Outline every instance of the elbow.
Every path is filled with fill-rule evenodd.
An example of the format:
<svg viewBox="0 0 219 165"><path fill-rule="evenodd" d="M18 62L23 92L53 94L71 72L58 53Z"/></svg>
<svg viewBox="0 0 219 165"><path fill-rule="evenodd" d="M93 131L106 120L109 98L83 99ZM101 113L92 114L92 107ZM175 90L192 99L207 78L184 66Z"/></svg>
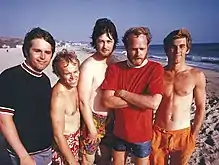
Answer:
<svg viewBox="0 0 219 165"><path fill-rule="evenodd" d="M153 110L157 110L159 108L160 102L161 101L154 100L152 103L150 108Z"/></svg>
<svg viewBox="0 0 219 165"><path fill-rule="evenodd" d="M102 101L103 106L107 108L113 108L113 107L110 102L109 99L105 98L103 98Z"/></svg>

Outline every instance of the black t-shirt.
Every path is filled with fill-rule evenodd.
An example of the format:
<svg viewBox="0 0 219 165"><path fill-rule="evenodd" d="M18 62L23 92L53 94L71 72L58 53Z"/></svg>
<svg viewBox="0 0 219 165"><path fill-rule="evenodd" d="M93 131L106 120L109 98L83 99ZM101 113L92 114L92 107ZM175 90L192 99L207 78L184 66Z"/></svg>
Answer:
<svg viewBox="0 0 219 165"><path fill-rule="evenodd" d="M52 140L52 129L50 115L50 106L51 90L51 86L49 78L43 73L39 77L32 74L22 67L23 64L6 70L1 73L0 78L0 113L3 113L7 115L13 115L13 119L15 124L21 141L24 146L29 153L39 151L47 148L51 146ZM8 149L13 152L14 152L12 148L8 144Z"/></svg>

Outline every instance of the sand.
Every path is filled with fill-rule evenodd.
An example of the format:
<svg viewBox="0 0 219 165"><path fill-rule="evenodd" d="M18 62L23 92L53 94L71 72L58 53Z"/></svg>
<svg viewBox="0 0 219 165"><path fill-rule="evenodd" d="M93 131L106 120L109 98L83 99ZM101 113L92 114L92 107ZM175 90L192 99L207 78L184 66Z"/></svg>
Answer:
<svg viewBox="0 0 219 165"><path fill-rule="evenodd" d="M195 165L219 165L219 89L218 91L219 83L219 72L208 70L201 69L204 73L206 77L207 81L207 85L206 89L207 93L206 112L205 118L204 122L197 139L196 149L191 158L188 164ZM0 73L6 68L19 64L25 59L22 55L22 52L20 48L11 48L8 52L4 49L0 49L0 59L1 57L0 66ZM79 58L80 62L82 62L93 53L91 51L81 46L75 46L67 49L74 50ZM51 63L45 71L45 72L49 77L53 86L56 82L57 78L52 72ZM2 137L0 135L0 165L4 159L6 163L6 157L5 152L3 152L4 145ZM125 60L126 56L116 55L112 58L119 60ZM194 114L194 108L192 108L191 115L193 120ZM57 48L57 50L61 50L63 48ZM131 164L130 162L126 164Z"/></svg>

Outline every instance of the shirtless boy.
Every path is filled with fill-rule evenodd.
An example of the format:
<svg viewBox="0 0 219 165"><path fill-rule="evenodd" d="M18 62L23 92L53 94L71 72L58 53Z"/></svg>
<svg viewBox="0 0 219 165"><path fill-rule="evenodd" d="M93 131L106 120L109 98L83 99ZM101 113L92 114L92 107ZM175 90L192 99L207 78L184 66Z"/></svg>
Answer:
<svg viewBox="0 0 219 165"><path fill-rule="evenodd" d="M53 71L59 78L58 82L54 86L52 91L51 108L51 117L52 121L53 131L55 142L53 156L52 160L54 165L79 165L78 160L79 142L80 130L79 132L80 124L80 113L78 108L79 106L78 102L78 98L77 85L79 77L79 61L76 56L74 52L69 52L64 49L62 51L58 52L52 63Z"/></svg>
<svg viewBox="0 0 219 165"><path fill-rule="evenodd" d="M189 66L186 63L185 57L189 53L191 46L192 41L189 32L185 29L180 29L171 32L164 40L164 48L168 58L168 63L165 67L164 82L164 92L163 96L162 101L157 111L155 120L153 138L152 144L151 165L166 165L170 155L170 165L186 165L195 148L196 139L204 118L205 110L205 102L206 98L205 85L206 87L205 77L203 73L197 69ZM190 115L191 105L194 99L195 103L195 108L196 106L194 121L192 124L190 121L191 120Z"/></svg>
<svg viewBox="0 0 219 165"><path fill-rule="evenodd" d="M109 108L104 107L101 103L101 99L102 93L100 87L105 77L105 72L109 62L111 54L115 48L118 41L117 33L115 25L107 18L101 18L96 21L93 31L92 36L92 40L91 45L97 50L94 54L85 60L80 68L80 76L78 88L79 89L80 109L83 119L84 124L82 126L82 136L81 147L80 145L82 156L82 165L92 165L96 160L96 164L101 164L106 165L110 163L110 159L111 149L107 147L103 143L106 141L102 139L106 137L106 126L108 115ZM97 155L96 152L99 146L100 146L100 149ZM98 154L102 158L98 160ZM104 149L104 154L101 153ZM97 156L95 160L95 153ZM101 142L103 145L100 145Z"/></svg>

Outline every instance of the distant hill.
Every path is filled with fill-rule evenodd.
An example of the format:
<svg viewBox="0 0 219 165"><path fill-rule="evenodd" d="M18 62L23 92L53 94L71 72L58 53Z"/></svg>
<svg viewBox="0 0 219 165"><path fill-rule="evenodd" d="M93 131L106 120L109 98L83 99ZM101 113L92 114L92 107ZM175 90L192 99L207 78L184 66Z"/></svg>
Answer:
<svg viewBox="0 0 219 165"><path fill-rule="evenodd" d="M1 49L3 45L7 45L11 47L12 48L16 47L16 45L22 45L23 43L23 39L19 38L5 37L0 37L0 47Z"/></svg>

